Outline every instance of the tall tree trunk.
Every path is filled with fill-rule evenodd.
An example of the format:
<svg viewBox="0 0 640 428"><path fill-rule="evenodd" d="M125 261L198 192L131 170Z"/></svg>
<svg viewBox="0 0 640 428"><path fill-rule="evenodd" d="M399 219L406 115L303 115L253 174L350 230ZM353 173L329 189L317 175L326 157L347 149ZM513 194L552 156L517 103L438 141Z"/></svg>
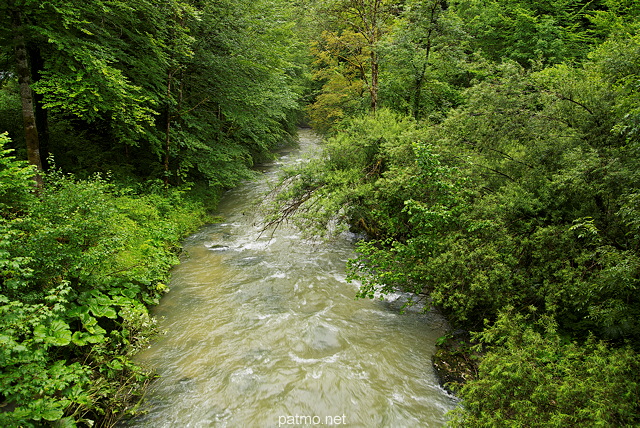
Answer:
<svg viewBox="0 0 640 428"><path fill-rule="evenodd" d="M422 90L426 74L427 67L429 66L430 56L432 45L432 39L435 31L435 27L437 20L437 12L439 7L441 7L441 0L435 0L432 4L430 14L429 29L426 36L427 40L425 50L424 62L420 71L416 77L415 84L413 114L417 121L420 117L420 109L422 101Z"/></svg>
<svg viewBox="0 0 640 428"><path fill-rule="evenodd" d="M370 35L369 40L371 52L370 54L371 62L371 85L370 89L371 99L371 109L374 114L377 110L378 104L379 72L378 43L381 37L381 32L380 27L382 24L380 15L381 11L381 0L373 0L372 7L369 25L370 25ZM365 19L365 25L367 24Z"/></svg>
<svg viewBox="0 0 640 428"><path fill-rule="evenodd" d="M378 104L378 97L379 75L379 68L378 57L374 47L372 47L371 56L371 85L370 89L371 101L371 110L374 114L377 110Z"/></svg>
<svg viewBox="0 0 640 428"><path fill-rule="evenodd" d="M422 100L422 90L430 57L432 29L430 28L428 32L428 36L427 43L425 50L425 55L424 62L420 71L416 77L415 82L414 98L413 115L416 120L419 120L420 116L420 111Z"/></svg>
<svg viewBox="0 0 640 428"><path fill-rule="evenodd" d="M173 73L170 71L168 71L167 78L167 107L166 116L165 139L165 146L164 169L164 180L165 188L169 188L170 164L170 157L171 139L170 139L172 115L171 108L172 84L172 79Z"/></svg>
<svg viewBox="0 0 640 428"><path fill-rule="evenodd" d="M47 110L43 106L43 97L41 94L33 93L34 101L34 108L36 127L38 132L39 146L39 151L43 170L47 171L49 167L48 163L49 147L49 137L48 114ZM41 72L44 68L44 62L39 47L28 43L27 48L29 65L31 70L31 76L32 82L37 82L41 77Z"/></svg>
<svg viewBox="0 0 640 428"><path fill-rule="evenodd" d="M22 30L20 13L17 11L12 12L12 24L14 35L16 66L19 84L22 107L22 114L24 123L27 154L29 163L37 168L38 172L35 177L36 187L40 189L43 185L41 173L42 167L40 152L38 130L36 124L34 105L34 99L31 87L31 73L28 61L28 54Z"/></svg>
<svg viewBox="0 0 640 428"><path fill-rule="evenodd" d="M181 120L181 112L183 107L184 81L184 68L180 69L178 92L177 113L176 112L177 120ZM181 184L180 164L178 161L178 165L176 167L176 186Z"/></svg>

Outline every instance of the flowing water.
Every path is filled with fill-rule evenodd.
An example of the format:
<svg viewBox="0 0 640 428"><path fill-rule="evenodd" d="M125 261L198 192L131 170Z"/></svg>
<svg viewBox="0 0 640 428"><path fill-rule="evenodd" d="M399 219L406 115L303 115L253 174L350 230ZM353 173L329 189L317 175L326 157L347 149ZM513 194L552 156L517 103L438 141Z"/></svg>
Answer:
<svg viewBox="0 0 640 428"><path fill-rule="evenodd" d="M345 262L353 253L353 238L345 234L335 242L321 243L304 240L294 228L281 227L273 234L260 234L258 203L273 183L280 165L298 162L318 145L318 139L308 131L300 130L300 149L293 150L266 168L261 180L248 182L225 195L219 207L223 222L205 227L185 241L186 256L172 274L171 289L154 311L165 334L137 356L137 362L156 370L160 376L149 391L146 414L127 424L136 427L273 427L278 426L435 427L444 425L446 412L456 406L456 400L439 387L431 363L435 340L444 333L445 322L435 314L423 314L416 311L401 314L398 309L404 296L396 295L385 301L354 299L358 285L345 281Z"/></svg>

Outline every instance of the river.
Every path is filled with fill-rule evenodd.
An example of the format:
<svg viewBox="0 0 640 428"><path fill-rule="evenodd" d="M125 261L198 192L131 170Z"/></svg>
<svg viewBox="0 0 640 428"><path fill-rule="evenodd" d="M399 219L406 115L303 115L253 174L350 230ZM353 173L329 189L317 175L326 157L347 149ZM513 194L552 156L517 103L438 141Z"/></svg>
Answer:
<svg viewBox="0 0 640 428"><path fill-rule="evenodd" d="M183 261L172 271L171 290L154 310L164 334L135 358L138 363L155 370L160 375L148 392L144 415L128 422L129 427L254 427L303 426L394 427L436 427L444 425L446 412L456 406L456 400L439 386L431 364L436 339L444 333L445 323L437 314L412 311L401 314L398 308L404 296L397 294L384 300L354 300L358 285L345 281L345 263L353 254L353 237L347 234L332 242L305 241L294 227L280 227L273 233L260 234L260 211L257 204L273 184L281 165L299 162L318 146L318 138L304 128L300 133L300 148L286 152L276 161L263 167L264 173L259 180L248 182L226 193L219 206L220 223L207 226L186 240Z"/></svg>

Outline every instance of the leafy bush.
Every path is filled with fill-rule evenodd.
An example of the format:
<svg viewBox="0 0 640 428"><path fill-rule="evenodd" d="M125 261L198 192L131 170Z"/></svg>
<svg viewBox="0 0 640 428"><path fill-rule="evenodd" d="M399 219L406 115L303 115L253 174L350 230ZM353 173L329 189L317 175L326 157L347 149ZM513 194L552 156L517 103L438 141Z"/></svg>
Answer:
<svg viewBox="0 0 640 428"><path fill-rule="evenodd" d="M454 411L451 427L584 427L637 426L639 417L640 387L640 364L634 351L626 347L613 348L591 337L583 343L572 342L558 333L556 323L545 316L534 322L508 308L498 316L498 320L475 337L482 343L479 347L489 349L480 362L478 378L462 387L459 393L463 400L463 407Z"/></svg>
<svg viewBox="0 0 640 428"><path fill-rule="evenodd" d="M33 184L30 179L34 176L34 171L32 167L28 166L27 162L17 160L12 154L12 150L5 147L10 141L6 133L2 133L0 139L0 221L20 214L30 202L30 193L33 189Z"/></svg>
<svg viewBox="0 0 640 428"><path fill-rule="evenodd" d="M143 345L155 327L147 308L158 301L167 288L165 284L170 266L176 265L180 240L205 220L203 205L189 199L185 192L176 189L142 193L120 187L99 176L84 181L56 172L46 175L46 186L37 197L31 193L33 170L2 153L0 175L2 197L9 203L0 206L3 216L0 224L0 397L9 411L0 413L0 426L36 426L45 421L61 421L68 427L80 422L90 424L97 419L109 421L130 410L124 387L135 394L148 379L148 375L130 361L129 355Z"/></svg>

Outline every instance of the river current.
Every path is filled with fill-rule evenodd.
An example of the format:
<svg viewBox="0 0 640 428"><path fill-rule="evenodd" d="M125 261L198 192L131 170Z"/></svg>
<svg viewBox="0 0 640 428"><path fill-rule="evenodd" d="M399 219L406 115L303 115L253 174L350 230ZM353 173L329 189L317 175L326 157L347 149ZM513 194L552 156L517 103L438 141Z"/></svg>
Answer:
<svg viewBox="0 0 640 428"><path fill-rule="evenodd" d="M400 313L399 308L405 296L398 294L379 300L355 300L358 284L345 281L345 262L354 255L353 236L346 234L331 242L307 241L296 228L282 226L273 233L261 233L260 202L275 182L279 167L301 161L318 147L319 138L304 128L299 134L300 148L287 152L271 165L264 165L261 179L247 182L225 194L219 206L220 223L206 226L185 241L183 261L173 271L169 292L154 311L164 334L136 356L137 363L155 370L159 375L147 394L144 415L128 422L129 427L254 427L305 426L390 427L440 427L446 422L446 412L456 406L456 400L439 386L431 364L436 339L445 333L445 321L434 313L423 314L417 310Z"/></svg>

